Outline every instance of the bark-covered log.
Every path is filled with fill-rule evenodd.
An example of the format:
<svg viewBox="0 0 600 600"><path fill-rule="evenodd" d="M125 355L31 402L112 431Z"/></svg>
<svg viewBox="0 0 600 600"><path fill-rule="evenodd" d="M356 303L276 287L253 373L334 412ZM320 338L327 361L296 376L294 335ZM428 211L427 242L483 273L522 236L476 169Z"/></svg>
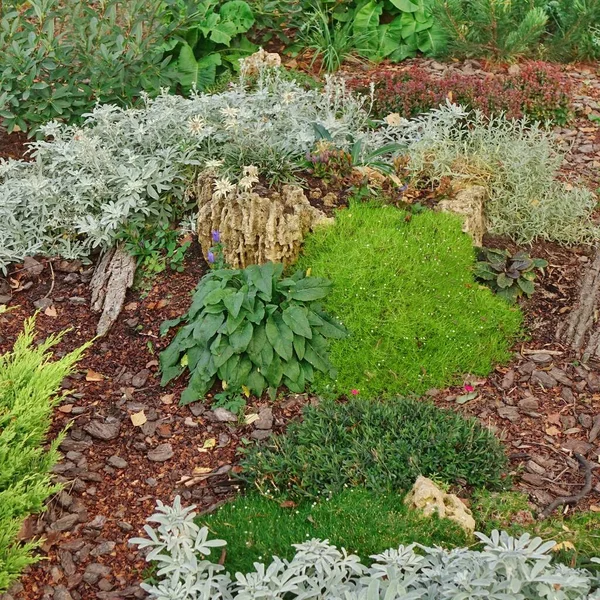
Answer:
<svg viewBox="0 0 600 600"><path fill-rule="evenodd" d="M133 283L136 266L136 260L126 252L123 246L118 246L106 252L96 267L90 284L92 292L91 305L93 311L98 312L102 311L97 327L97 336L104 336L121 313L127 290Z"/></svg>

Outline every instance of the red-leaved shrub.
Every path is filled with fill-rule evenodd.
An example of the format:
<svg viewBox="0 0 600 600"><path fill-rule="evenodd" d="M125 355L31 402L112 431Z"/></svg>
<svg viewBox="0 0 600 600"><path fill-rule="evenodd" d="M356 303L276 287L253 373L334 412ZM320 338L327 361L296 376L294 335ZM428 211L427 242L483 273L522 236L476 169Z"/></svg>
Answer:
<svg viewBox="0 0 600 600"><path fill-rule="evenodd" d="M376 75L350 79L348 83L352 89L368 94L371 81L375 84L373 113L377 118L392 113L398 113L405 117L415 116L445 103L447 99L470 109L478 109L488 115L504 113L507 118L520 118L525 116L536 120L564 125L569 118L570 108L569 81L557 66L539 61L529 61L521 64L518 74L479 74L469 75L457 72L440 76L415 65L402 72L379 70Z"/></svg>

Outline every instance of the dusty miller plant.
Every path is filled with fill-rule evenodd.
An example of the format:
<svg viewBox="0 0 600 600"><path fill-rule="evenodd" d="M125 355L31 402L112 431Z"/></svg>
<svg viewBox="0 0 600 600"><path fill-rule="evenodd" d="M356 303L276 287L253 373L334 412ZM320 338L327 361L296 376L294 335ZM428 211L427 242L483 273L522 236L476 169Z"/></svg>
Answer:
<svg viewBox="0 0 600 600"><path fill-rule="evenodd" d="M33 254L59 254L69 258L84 256L94 247L108 247L125 224L132 230L152 220L160 224L181 218L186 210L185 192L197 169L213 159L223 161L223 172L238 175L244 165L257 165L260 174L270 179L290 178L316 140L319 126L327 128L336 143L345 146L350 135L367 129L368 115L361 100L347 92L342 82L330 79L322 90L306 90L294 82L286 80L277 69L264 69L251 86L243 79L224 92L214 95L195 93L186 98L164 92L154 99L146 98L142 109L125 109L110 105L96 106L80 128L52 121L41 127L46 139L31 143L32 162L9 160L0 164L0 271L6 271L8 264Z"/></svg>
<svg viewBox="0 0 600 600"><path fill-rule="evenodd" d="M148 520L158 524L157 529L145 526L147 538L134 538L130 542L149 551L145 560L157 563L156 577L160 580L156 585L142 584L143 588L156 600L254 600L262 599L281 600L463 600L481 598L492 600L600 600L599 579L588 571L551 563L550 550L556 543L526 534L517 539L495 530L489 537L477 534L483 545L482 550L429 548L416 543L388 550L380 554L371 556L372 564L368 567L362 564L359 557L317 539L294 545L297 553L290 562L274 557L269 565L254 563L255 571L247 574L237 573L233 579L222 566L207 560L214 548L225 547L224 540L208 540L208 528L198 526L194 520L193 507L183 508L178 496L172 508L158 501L157 513Z"/></svg>

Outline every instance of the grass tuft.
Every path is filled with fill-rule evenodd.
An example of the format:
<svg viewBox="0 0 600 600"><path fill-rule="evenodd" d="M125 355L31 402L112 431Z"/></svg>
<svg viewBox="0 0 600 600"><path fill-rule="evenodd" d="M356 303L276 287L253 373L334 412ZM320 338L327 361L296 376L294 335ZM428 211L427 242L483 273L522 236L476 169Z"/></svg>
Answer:
<svg viewBox="0 0 600 600"><path fill-rule="evenodd" d="M475 419L467 419L456 413L440 409L425 401L396 398L380 402L354 399L342 404L329 400L305 408L302 421L291 423L285 434L274 436L267 444L250 448L244 461L242 477L255 485L262 493L301 498L316 498L339 492L345 488L361 485L372 491L392 491L409 490L419 474L447 483L461 483L476 487L500 488L504 485L503 472L507 462L501 443Z"/></svg>
<svg viewBox="0 0 600 600"><path fill-rule="evenodd" d="M461 231L460 220L456 216L428 211L410 218L396 207L354 203L348 210L340 211L333 226L320 229L307 238L300 266L332 281L333 289L325 304L328 310L339 318L350 331L348 339L332 342L330 356L339 373L336 382L317 380L317 391L321 393L346 394L355 389L363 396L386 396L424 393L427 389L459 383L463 374L487 375L495 363L509 359L508 349L521 329L521 312L473 281L474 252L470 238Z"/></svg>

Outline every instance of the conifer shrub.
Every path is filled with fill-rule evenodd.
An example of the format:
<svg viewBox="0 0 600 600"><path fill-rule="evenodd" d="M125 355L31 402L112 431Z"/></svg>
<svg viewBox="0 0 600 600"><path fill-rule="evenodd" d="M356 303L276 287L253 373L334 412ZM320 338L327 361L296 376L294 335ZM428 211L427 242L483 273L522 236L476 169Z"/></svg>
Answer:
<svg viewBox="0 0 600 600"><path fill-rule="evenodd" d="M12 351L0 357L0 592L4 592L24 568L37 560L31 553L39 543L34 541L23 544L16 540L24 519L31 514L41 512L44 508L44 501L59 488L51 483L50 471L59 458L58 449L62 436L45 446L51 422L52 411L57 401L56 394L64 377L68 375L87 347L87 344L55 361L51 361L50 349L60 341L62 334L51 336L39 345L34 345L34 317L25 322L24 330L15 343Z"/></svg>

